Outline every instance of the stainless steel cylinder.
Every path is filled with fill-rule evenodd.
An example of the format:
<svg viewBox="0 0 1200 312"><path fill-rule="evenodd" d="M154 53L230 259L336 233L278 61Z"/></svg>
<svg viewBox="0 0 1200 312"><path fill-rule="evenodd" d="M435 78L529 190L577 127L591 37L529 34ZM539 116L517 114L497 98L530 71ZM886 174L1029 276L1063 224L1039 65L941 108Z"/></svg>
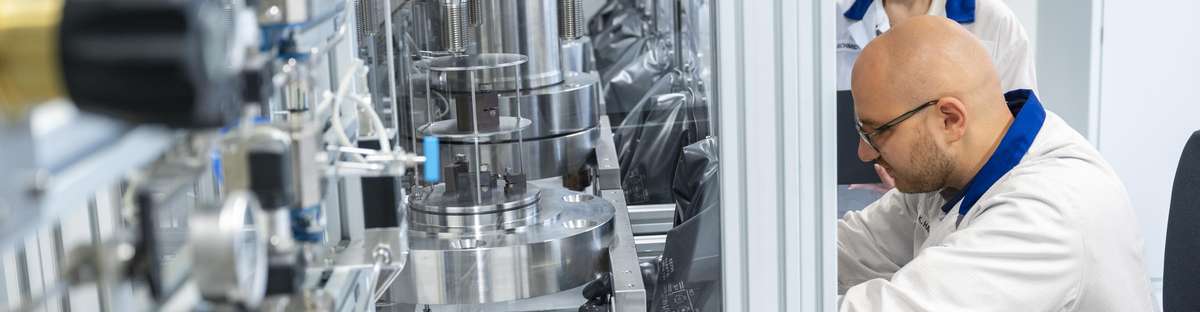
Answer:
<svg viewBox="0 0 1200 312"><path fill-rule="evenodd" d="M599 100L599 81L594 74L568 73L561 84L520 93L504 93L499 96L501 115L516 115L516 104L519 96L521 105L521 117L532 121L531 125L520 132L521 138L525 146L523 151L517 151L517 136L509 134L495 136L490 142L483 145L483 159L497 168L517 166L514 153L522 153L525 165L525 171L531 179L536 179L560 176L582 167L598 137L597 127L600 113ZM438 120L454 119L456 115L444 95L434 96L433 112L426 114L424 102L415 105L414 120L420 125L428 115ZM441 142L442 163L449 163L451 154L473 154L472 141L451 139ZM411 129L404 129L404 141L408 142Z"/></svg>
<svg viewBox="0 0 1200 312"><path fill-rule="evenodd" d="M532 124L520 133L523 139L535 139L563 135L580 131L597 126L600 114L599 107L599 80L594 75L577 73L567 73L563 82L556 85L518 93L512 92L494 93L478 96L476 98L495 97L498 104L499 114L503 116L518 116L518 103L520 104L520 117L531 120ZM447 120L456 118L459 114L453 106L446 103L434 103L435 114L431 114L437 120ZM453 98L458 102L470 101L470 94L454 93L450 94L442 93L434 97L435 101L444 101L448 98ZM504 135L497 137L501 140L517 140L516 135Z"/></svg>
<svg viewBox="0 0 1200 312"><path fill-rule="evenodd" d="M311 95L313 88L306 69L300 65L293 59L288 59L282 67L282 71L287 77L287 82L283 85L280 99L283 109L290 111L305 111L310 108L312 99Z"/></svg>
<svg viewBox="0 0 1200 312"><path fill-rule="evenodd" d="M484 199L477 203L472 198L464 197L456 197L446 190L444 185L440 184L429 189L416 191L410 196L411 200L410 206L411 210L433 214L449 215L488 214L517 209L531 205L538 201L540 188L529 186L526 192L508 194L501 189L490 192Z"/></svg>
<svg viewBox="0 0 1200 312"><path fill-rule="evenodd" d="M521 66L520 75L521 88L528 89L543 87L561 82L562 76L560 65L558 42L557 7L556 0L475 0L479 2L480 22L476 38L478 53L515 53L527 56L529 61ZM517 86L517 77L500 77L490 77L492 83L500 86L496 90L514 90Z"/></svg>
<svg viewBox="0 0 1200 312"><path fill-rule="evenodd" d="M558 177L582 168L599 138L599 131L596 127L584 131L572 133L568 135L525 141L521 145L514 141L501 142L482 145L480 158L494 168L517 168L519 159L524 161L524 173L531 179ZM443 157L442 163L450 163L449 155L474 153L474 145L458 142L447 141L440 144L440 153ZM418 141L418 149L422 147Z"/></svg>
<svg viewBox="0 0 1200 312"><path fill-rule="evenodd" d="M505 93L500 96L500 108L502 113L516 114L517 103L520 103L521 117L532 120L532 125L521 133L524 138L545 138L573 133L598 126L601 113L599 104L600 88L599 80L595 75L572 72L564 73L564 79L562 83L552 86L519 93Z"/></svg>
<svg viewBox="0 0 1200 312"><path fill-rule="evenodd" d="M608 202L592 195L555 188L544 188L538 201L536 219L527 225L514 228L471 231L459 233L449 232L420 231L410 227L409 235L410 259L389 291L389 301L414 304L480 304L522 299L560 292L583 285L603 270L607 248L611 242L614 210Z"/></svg>
<svg viewBox="0 0 1200 312"><path fill-rule="evenodd" d="M536 224L538 215L536 205L532 205L499 212L480 214L441 214L425 212L413 209L411 215L411 224L413 229L433 233L467 233L482 230L515 229L522 227Z"/></svg>
<svg viewBox="0 0 1200 312"><path fill-rule="evenodd" d="M561 67L564 73L576 72L585 73L595 71L595 58L593 44L590 37L585 36L572 40L564 40L560 42Z"/></svg>

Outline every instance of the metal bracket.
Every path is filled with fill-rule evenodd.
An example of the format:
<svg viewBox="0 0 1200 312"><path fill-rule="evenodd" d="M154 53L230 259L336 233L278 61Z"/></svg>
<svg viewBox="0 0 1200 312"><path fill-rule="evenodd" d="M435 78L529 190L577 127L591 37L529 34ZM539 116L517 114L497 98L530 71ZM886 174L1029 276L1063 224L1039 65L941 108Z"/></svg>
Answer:
<svg viewBox="0 0 1200 312"><path fill-rule="evenodd" d="M612 129L608 116L601 116L600 121L600 137L596 145L595 149L597 165L597 190L621 190L619 159L615 149L615 143L611 129Z"/></svg>
<svg viewBox="0 0 1200 312"><path fill-rule="evenodd" d="M603 190L601 196L612 204L615 210L614 219L614 237L609 249L610 266L613 280L613 292L612 305L615 311L647 311L647 296L642 276L627 208L622 190Z"/></svg>

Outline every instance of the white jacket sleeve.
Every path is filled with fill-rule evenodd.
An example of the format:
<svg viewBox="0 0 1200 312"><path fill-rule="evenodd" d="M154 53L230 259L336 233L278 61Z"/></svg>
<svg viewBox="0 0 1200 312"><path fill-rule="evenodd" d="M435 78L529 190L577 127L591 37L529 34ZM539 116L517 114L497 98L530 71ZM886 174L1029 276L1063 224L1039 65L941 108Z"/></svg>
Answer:
<svg viewBox="0 0 1200 312"><path fill-rule="evenodd" d="M1005 92L1017 89L1026 89L1037 90L1037 84L1035 62L1035 55L1029 38L1024 29L1017 20L1010 15L1008 19L1004 20L1002 25L997 26L1008 30L998 32L998 53L995 68Z"/></svg>
<svg viewBox="0 0 1200 312"><path fill-rule="evenodd" d="M992 197L973 209L981 209L971 222L964 220L960 229L948 235L942 244L928 247L888 279L882 278L871 280L853 287L846 292L840 304L839 311L1047 311L1070 310L1080 293L1085 253L1080 235L1071 224L1072 218L1064 213L1061 205L1024 193L1009 192ZM956 213L946 218L957 218Z"/></svg>
<svg viewBox="0 0 1200 312"><path fill-rule="evenodd" d="M869 280L880 278L887 279L913 257L915 231L917 224L917 216L906 196L894 189L885 194L878 200L860 211L849 212L839 220L837 229L838 271L839 294L844 293L850 287Z"/></svg>

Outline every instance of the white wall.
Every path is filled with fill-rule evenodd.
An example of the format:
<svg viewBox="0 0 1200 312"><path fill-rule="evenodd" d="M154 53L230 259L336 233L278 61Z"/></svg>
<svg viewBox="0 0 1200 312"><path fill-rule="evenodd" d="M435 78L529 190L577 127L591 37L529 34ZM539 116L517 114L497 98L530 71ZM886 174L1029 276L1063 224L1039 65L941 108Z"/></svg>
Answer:
<svg viewBox="0 0 1200 312"><path fill-rule="evenodd" d="M1140 220L1131 226L1141 225L1146 240L1147 266L1152 277L1161 279L1166 221L1174 172L1183 146L1190 133L1200 128L1200 62L1197 58L1200 45L1200 21L1194 17L1200 10L1200 2L1189 0L1167 0L1150 3L1140 1L1108 0L1103 3L1103 33L1100 68L1099 148L1125 182Z"/></svg>
<svg viewBox="0 0 1200 312"><path fill-rule="evenodd" d="M1082 134L1095 142L1095 112L1098 101L1099 39L1100 0L1063 0L1047 1L1025 0L1004 0L1026 31L1035 54L1039 98L1048 109L1056 113Z"/></svg>
<svg viewBox="0 0 1200 312"><path fill-rule="evenodd" d="M1037 19L1039 23L1047 26L1038 29L1036 54L1038 86L1038 95L1047 108L1060 116L1070 125L1094 143L1096 143L1096 128L1099 82L1101 1L1095 0L1058 0L1056 1L1041 1L1038 5Z"/></svg>

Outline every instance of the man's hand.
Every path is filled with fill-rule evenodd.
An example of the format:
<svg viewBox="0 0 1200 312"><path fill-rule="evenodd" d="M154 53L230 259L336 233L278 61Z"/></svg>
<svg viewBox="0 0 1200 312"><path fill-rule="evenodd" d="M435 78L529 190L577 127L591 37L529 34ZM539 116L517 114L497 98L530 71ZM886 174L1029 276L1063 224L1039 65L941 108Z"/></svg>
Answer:
<svg viewBox="0 0 1200 312"><path fill-rule="evenodd" d="M884 187L885 192L895 187L895 181L893 177L887 172L885 168L878 164L874 164L874 168L877 174L880 178L881 182L880 186Z"/></svg>
<svg viewBox="0 0 1200 312"><path fill-rule="evenodd" d="M866 189L875 191L881 193L885 193L894 188L895 182L893 177L888 174L885 168L878 164L874 164L874 168L877 174L881 178L881 183L873 184L851 184L847 189Z"/></svg>

